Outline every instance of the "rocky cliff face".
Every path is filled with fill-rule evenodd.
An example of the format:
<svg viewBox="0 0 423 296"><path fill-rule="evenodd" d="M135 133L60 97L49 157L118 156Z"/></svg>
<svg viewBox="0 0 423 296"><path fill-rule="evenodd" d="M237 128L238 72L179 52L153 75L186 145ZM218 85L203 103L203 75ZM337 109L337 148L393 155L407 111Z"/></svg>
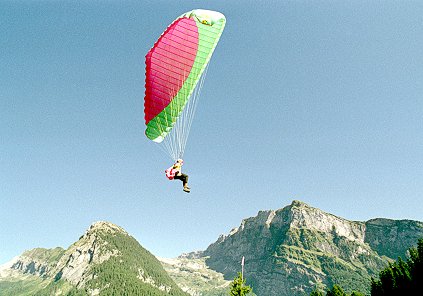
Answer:
<svg viewBox="0 0 423 296"><path fill-rule="evenodd" d="M3 268L0 268L0 277L12 276L14 274L20 274L35 275L42 278L46 278L56 267L59 259L63 254L65 250L61 248L49 249L37 248L29 251L26 251L21 255L11 260L8 264L3 266Z"/></svg>
<svg viewBox="0 0 423 296"><path fill-rule="evenodd" d="M171 259L163 258L159 258L166 271L167 271L182 290L187 292L192 296L228 296L230 281L224 279L223 274L210 269L206 264L204 257L197 257L201 254L184 254L177 258Z"/></svg>
<svg viewBox="0 0 423 296"><path fill-rule="evenodd" d="M314 287L331 286L336 283L350 290L369 291L367 281L386 265L388 261L404 255L406 250L417 242L417 238L423 237L423 223L415 221L395 221L383 219L377 219L366 222L354 222L329 214L295 200L291 205L276 211L260 211L256 217L243 220L240 226L234 229L226 236L222 236L204 251L207 265L213 270L223 273L226 279L232 279L240 269L240 259L245 256L245 274L248 282L252 284L257 295L275 296L292 295L308 295Z"/></svg>
<svg viewBox="0 0 423 296"><path fill-rule="evenodd" d="M113 256L118 256L122 253L117 249L109 248L107 241L103 239L103 235L110 235L123 234L128 236L127 232L118 226L107 222L96 222L89 227L89 228L81 238L67 249L61 257L56 267L50 275L54 276L55 280L63 279L69 282L78 288L85 286L86 281L90 278L91 268L92 266L101 264Z"/></svg>
<svg viewBox="0 0 423 296"><path fill-rule="evenodd" d="M400 256L405 259L408 248L416 243L418 239L423 237L422 232L422 222L407 220L394 220L379 218L370 220L365 223L366 225L365 242L369 244L379 255L383 255L395 259Z"/></svg>

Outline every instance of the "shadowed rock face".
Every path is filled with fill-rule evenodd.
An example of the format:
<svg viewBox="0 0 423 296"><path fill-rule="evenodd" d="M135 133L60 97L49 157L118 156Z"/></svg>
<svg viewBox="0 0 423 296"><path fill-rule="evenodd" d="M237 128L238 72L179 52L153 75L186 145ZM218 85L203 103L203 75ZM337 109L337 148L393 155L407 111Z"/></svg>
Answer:
<svg viewBox="0 0 423 296"><path fill-rule="evenodd" d="M68 248L64 254L60 259L54 272L56 273L55 279L65 279L77 287L84 286L89 274L90 267L95 264L100 264L106 261L113 256L119 256L120 254L119 250L111 249L107 248L107 241L104 241L99 234L111 234L120 233L128 235L126 231L114 224L106 222L96 222L90 226L90 227L80 239Z"/></svg>
<svg viewBox="0 0 423 296"><path fill-rule="evenodd" d="M49 249L37 248L32 250L26 251L19 257L15 257L12 261L7 263L2 270L4 274L0 273L0 277L10 273L15 272L24 274L35 275L43 278L48 277L51 272L56 268L58 260L62 255L66 251L61 248Z"/></svg>
<svg viewBox="0 0 423 296"><path fill-rule="evenodd" d="M368 292L368 280L387 264L389 258L394 259L405 254L406 250L417 242L418 238L423 237L423 223L416 221L400 221L377 219L366 222L351 221L329 214L295 200L291 205L276 211L260 211L256 217L244 219L239 227L234 229L227 236L222 236L207 248L203 256L209 256L206 262L210 268L224 274L226 279L232 279L240 269L240 261L243 255L246 261L245 270L246 277L258 295L280 296L287 295L308 295L315 286L330 286L336 283L342 284L349 292L353 289Z"/></svg>
<svg viewBox="0 0 423 296"><path fill-rule="evenodd" d="M399 255L404 259L407 255L407 251L410 246L415 244L418 239L423 237L423 223L418 221L406 220L394 220L379 218L373 219L366 222L366 233L365 242L369 244L378 254L386 256L395 260Z"/></svg>

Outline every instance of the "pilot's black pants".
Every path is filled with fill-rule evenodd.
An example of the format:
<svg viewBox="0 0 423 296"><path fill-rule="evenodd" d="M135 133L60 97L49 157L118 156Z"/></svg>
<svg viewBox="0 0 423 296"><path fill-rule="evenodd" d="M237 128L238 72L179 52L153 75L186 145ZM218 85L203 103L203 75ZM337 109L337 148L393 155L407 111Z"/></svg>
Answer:
<svg viewBox="0 0 423 296"><path fill-rule="evenodd" d="M188 181L188 175L182 173L179 175L175 175L174 179L178 179L182 181L183 182L183 186L185 187Z"/></svg>

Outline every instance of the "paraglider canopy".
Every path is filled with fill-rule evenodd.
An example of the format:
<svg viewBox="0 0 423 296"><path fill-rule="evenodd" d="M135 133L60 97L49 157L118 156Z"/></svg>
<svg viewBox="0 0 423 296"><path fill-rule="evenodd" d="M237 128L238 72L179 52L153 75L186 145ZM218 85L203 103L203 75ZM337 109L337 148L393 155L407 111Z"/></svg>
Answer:
<svg viewBox="0 0 423 296"><path fill-rule="evenodd" d="M201 89L210 59L222 33L226 22L224 15L215 11L196 9L183 14L169 26L146 55L146 71L144 109L146 129L145 134L151 140L157 143L163 143L163 148L174 160L182 158Z"/></svg>

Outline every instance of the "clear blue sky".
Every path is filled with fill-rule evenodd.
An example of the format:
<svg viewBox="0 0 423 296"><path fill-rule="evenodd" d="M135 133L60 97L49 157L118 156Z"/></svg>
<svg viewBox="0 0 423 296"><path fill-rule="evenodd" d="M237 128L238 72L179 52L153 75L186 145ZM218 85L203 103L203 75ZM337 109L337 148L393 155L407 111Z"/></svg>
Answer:
<svg viewBox="0 0 423 296"><path fill-rule="evenodd" d="M122 226L145 247L157 256L174 257L181 253L205 248L222 234L239 225L243 218L254 216L260 210L282 208L296 199L351 220L366 220L376 217L423 220L423 2L419 1L158 1L0 1L0 264L27 249L38 247L69 247L94 221L106 220ZM218 10L227 16L227 26L211 62L185 155L185 170L190 176L192 191L189 195L182 191L180 182L169 182L162 173L171 163L167 157L144 136L143 110L145 55L164 29L180 14L196 8Z"/></svg>

